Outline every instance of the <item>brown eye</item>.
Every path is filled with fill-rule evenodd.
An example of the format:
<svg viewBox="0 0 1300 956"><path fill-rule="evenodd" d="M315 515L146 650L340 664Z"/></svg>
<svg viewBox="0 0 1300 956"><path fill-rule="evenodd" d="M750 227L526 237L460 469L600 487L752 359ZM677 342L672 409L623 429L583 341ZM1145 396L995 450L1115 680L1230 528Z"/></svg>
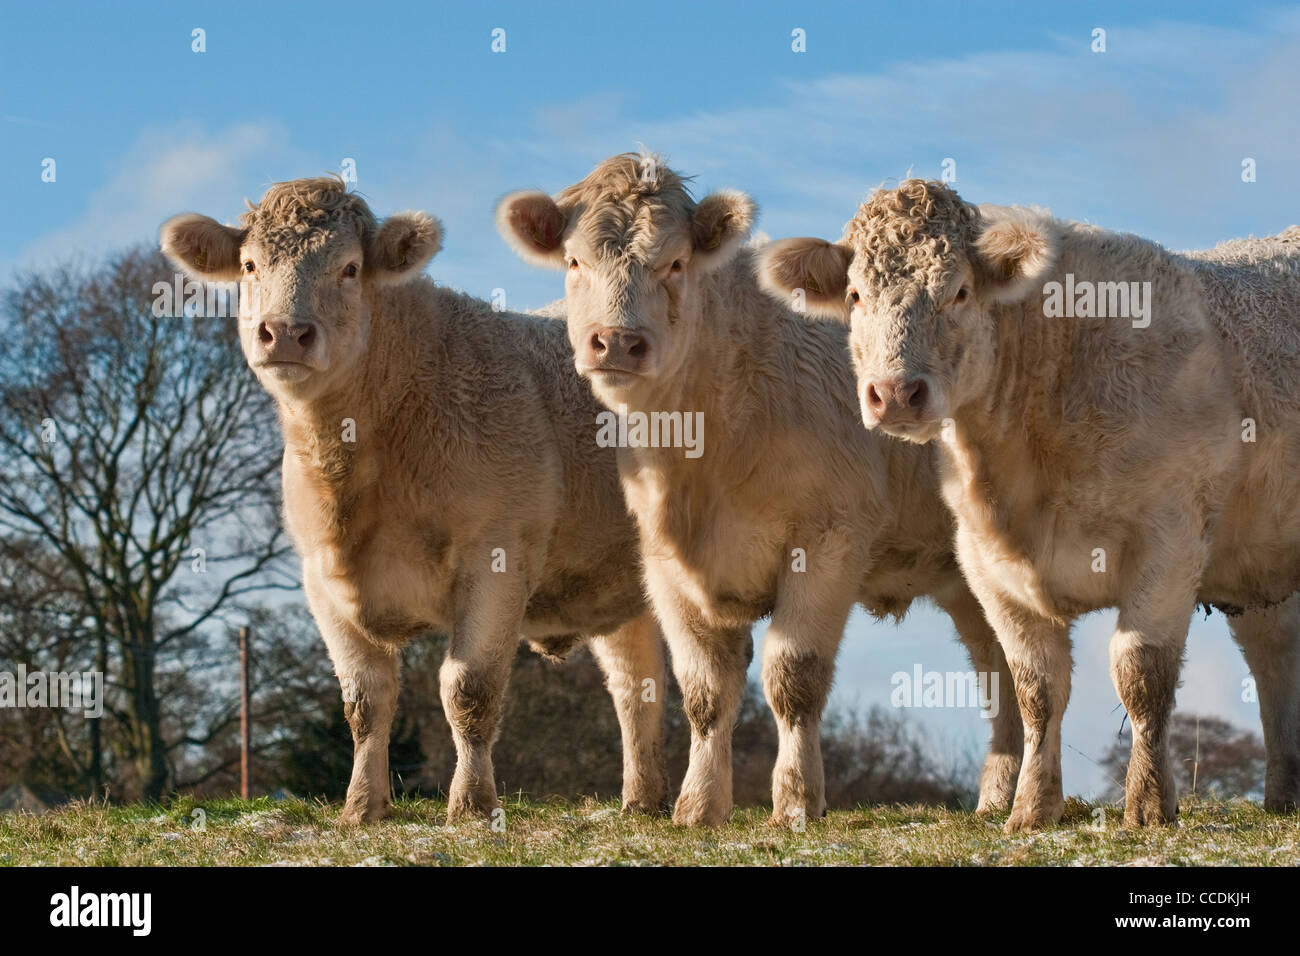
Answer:
<svg viewBox="0 0 1300 956"><path fill-rule="evenodd" d="M966 301L969 294L968 288L964 286L959 289L954 299L954 302L959 303Z"/></svg>
<svg viewBox="0 0 1300 956"><path fill-rule="evenodd" d="M850 296L851 300L854 304L858 304L861 300L860 295L856 289L852 289L854 290L850 290Z"/></svg>
<svg viewBox="0 0 1300 956"><path fill-rule="evenodd" d="M256 268L254 262L251 260L249 260L244 263L244 269L245 273L250 274L254 272Z"/></svg>
<svg viewBox="0 0 1300 956"><path fill-rule="evenodd" d="M578 259L574 258L570 258L569 263L569 270L577 270L579 267Z"/></svg>
<svg viewBox="0 0 1300 956"><path fill-rule="evenodd" d="M680 260L674 260L671 265L671 272L677 273L682 272L683 266Z"/></svg>
<svg viewBox="0 0 1300 956"><path fill-rule="evenodd" d="M344 277L349 278L357 277L358 271L358 266L354 263L349 263L343 271Z"/></svg>

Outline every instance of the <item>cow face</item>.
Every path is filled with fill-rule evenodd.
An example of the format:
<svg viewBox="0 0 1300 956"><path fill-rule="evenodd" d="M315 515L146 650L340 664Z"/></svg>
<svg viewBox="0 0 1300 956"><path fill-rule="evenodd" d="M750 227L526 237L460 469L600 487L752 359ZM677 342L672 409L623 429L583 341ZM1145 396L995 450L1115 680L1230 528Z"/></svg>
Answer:
<svg viewBox="0 0 1300 956"><path fill-rule="evenodd" d="M792 239L771 245L760 258L761 280L770 293L789 296L803 293L807 311L839 317L851 324L850 349L857 377L864 424L909 441L927 442L941 432L944 421L992 387L998 307L1024 298L1040 283L1055 259L1049 218L1030 210L980 210L961 201L951 189L940 183L909 179L896 190L875 192L846 227L842 242L834 244L815 239Z"/></svg>
<svg viewBox="0 0 1300 956"><path fill-rule="evenodd" d="M650 157L624 155L603 162L587 179L552 198L541 192L520 192L506 197L498 207L497 223L505 239L528 261L565 270L567 323L578 372L590 380L595 394L607 407L652 405L691 359L704 277L729 259L748 233L755 215L754 203L742 194L729 191L714 193L695 204L678 176Z"/></svg>
<svg viewBox="0 0 1300 956"><path fill-rule="evenodd" d="M344 385L355 372L367 348L371 322L370 301L377 286L414 278L439 248L439 223L422 213L402 213L379 225L362 200L332 178L277 184L241 218L241 228L226 226L199 214L183 214L168 221L161 229L162 249L172 262L192 276L206 281L239 282L241 344L249 365L272 396L285 401L309 401Z"/></svg>

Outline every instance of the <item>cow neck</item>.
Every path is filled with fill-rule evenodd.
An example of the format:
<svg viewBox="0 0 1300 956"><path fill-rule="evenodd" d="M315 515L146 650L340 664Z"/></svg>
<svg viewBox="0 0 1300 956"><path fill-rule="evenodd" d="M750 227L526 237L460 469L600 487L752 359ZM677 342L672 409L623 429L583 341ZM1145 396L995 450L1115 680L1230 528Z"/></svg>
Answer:
<svg viewBox="0 0 1300 956"><path fill-rule="evenodd" d="M956 432L950 449L967 515L989 530L1002 527L1009 519L1002 490L998 486L998 462L1014 460L1023 468L1041 469L1056 421L1065 384L1059 377L1071 360L1069 341L1075 331L1064 324L1073 320L1052 319L1053 326L1031 315L1027 307L1014 304L997 317L993 373L985 396L958 409L955 415Z"/></svg>
<svg viewBox="0 0 1300 956"><path fill-rule="evenodd" d="M400 366L410 352L390 346L392 323L372 314L371 327L365 355L344 385L307 402L282 405L285 445L312 476L328 486L339 488L350 484L361 456L368 448L384 447L386 427L392 419L391 413L403 391L396 384L400 378Z"/></svg>

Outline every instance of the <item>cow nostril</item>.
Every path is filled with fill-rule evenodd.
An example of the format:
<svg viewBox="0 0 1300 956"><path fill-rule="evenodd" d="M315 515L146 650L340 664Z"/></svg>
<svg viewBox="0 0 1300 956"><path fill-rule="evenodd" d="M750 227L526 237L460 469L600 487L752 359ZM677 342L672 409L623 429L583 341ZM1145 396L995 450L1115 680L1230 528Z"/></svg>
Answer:
<svg viewBox="0 0 1300 956"><path fill-rule="evenodd" d="M263 322L258 325L258 336L259 340L262 344L269 345L274 342L274 335L266 323Z"/></svg>
<svg viewBox="0 0 1300 956"><path fill-rule="evenodd" d="M874 383L869 383L867 390L867 400L870 406L874 409L878 408L883 404L880 396L876 389Z"/></svg>
<svg viewBox="0 0 1300 956"><path fill-rule="evenodd" d="M907 403L909 407L917 409L924 407L928 394L928 388L924 380L919 380L912 385Z"/></svg>
<svg viewBox="0 0 1300 956"><path fill-rule="evenodd" d="M298 336L298 343L302 348L307 349L314 343L316 336L316 331L314 325L308 325Z"/></svg>
<svg viewBox="0 0 1300 956"><path fill-rule="evenodd" d="M644 358L648 350L648 342L643 338L638 338L628 349L628 355L639 359Z"/></svg>
<svg viewBox="0 0 1300 956"><path fill-rule="evenodd" d="M603 355L607 350L607 346L604 340L599 333L594 333L591 338L589 346L592 352L596 355Z"/></svg>

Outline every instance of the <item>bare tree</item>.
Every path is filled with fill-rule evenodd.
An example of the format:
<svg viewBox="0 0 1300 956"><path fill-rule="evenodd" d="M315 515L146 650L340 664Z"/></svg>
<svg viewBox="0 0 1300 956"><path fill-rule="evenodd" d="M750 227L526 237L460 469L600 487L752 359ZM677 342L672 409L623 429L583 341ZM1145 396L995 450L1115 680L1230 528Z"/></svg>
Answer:
<svg viewBox="0 0 1300 956"><path fill-rule="evenodd" d="M63 267L21 276L0 305L0 533L6 558L20 571L74 596L84 610L86 626L78 630L107 676L125 751L142 797L158 800L168 784L168 751L188 741L164 738L165 705L160 692L167 664L202 656L204 644L254 592L298 586L282 560L288 549L278 523L280 445L272 406L241 359L235 319L188 314L177 318L156 307L161 284L172 287L176 276L158 253L136 249L93 269ZM86 765L100 766L96 743Z"/></svg>

